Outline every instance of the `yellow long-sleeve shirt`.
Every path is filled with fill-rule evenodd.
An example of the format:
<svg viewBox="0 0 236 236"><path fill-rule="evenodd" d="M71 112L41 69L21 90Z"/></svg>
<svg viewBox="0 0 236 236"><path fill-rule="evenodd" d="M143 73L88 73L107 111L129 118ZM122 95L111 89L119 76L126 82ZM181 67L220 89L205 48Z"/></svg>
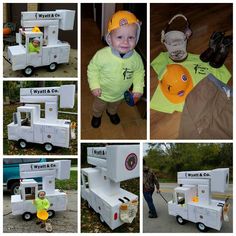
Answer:
<svg viewBox="0 0 236 236"><path fill-rule="evenodd" d="M127 58L121 58L113 54L111 47L105 47L97 52L89 63L87 72L89 85L91 90L99 88L102 90L102 94L100 98L101 99L108 102L113 102L118 101L124 98L124 92L130 88L133 83L133 92L143 93L144 81L144 69L141 57L135 50L131 56Z"/></svg>

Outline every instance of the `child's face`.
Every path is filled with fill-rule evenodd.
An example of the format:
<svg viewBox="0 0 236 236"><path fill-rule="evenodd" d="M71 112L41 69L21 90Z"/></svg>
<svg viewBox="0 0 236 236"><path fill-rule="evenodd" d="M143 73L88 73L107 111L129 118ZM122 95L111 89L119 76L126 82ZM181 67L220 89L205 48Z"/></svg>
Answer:
<svg viewBox="0 0 236 236"><path fill-rule="evenodd" d="M129 25L125 25L119 28L114 30L109 34L108 39L112 47L118 51L118 52L123 54L127 53L135 48L136 44L137 30L137 26L136 24L133 24Z"/></svg>
<svg viewBox="0 0 236 236"><path fill-rule="evenodd" d="M39 45L39 41L35 40L33 41L32 42L32 43L34 47L38 47Z"/></svg>
<svg viewBox="0 0 236 236"><path fill-rule="evenodd" d="M45 197L45 192L39 192L39 197L40 199L44 199Z"/></svg>

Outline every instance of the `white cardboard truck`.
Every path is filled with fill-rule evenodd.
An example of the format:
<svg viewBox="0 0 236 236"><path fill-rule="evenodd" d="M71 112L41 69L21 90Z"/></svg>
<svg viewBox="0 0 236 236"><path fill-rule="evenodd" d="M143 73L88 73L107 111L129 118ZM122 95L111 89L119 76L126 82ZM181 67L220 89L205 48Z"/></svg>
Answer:
<svg viewBox="0 0 236 236"><path fill-rule="evenodd" d="M113 145L102 148L96 147L92 148L88 148L88 157L87 159L88 163L96 167L82 168L81 173L81 181L82 179L81 192L82 198L87 201L89 207L99 214L101 222L105 222L112 230L120 226L125 223L131 223L136 216L138 209L138 196L124 189L120 188L120 182L126 180L139 177L139 145Z"/></svg>
<svg viewBox="0 0 236 236"><path fill-rule="evenodd" d="M8 61L11 63L13 71L19 70L23 70L24 76L31 76L33 73L35 68L42 66L47 66L49 71L55 71L58 64L67 63L69 62L70 48L70 43L58 40L59 29L64 30L73 30L75 14L75 11L71 10L57 10L55 11L48 11L36 12L30 11L21 13L21 25L22 27L16 35L16 41L18 45L8 47ZM35 37L39 40L39 52L29 52L29 45ZM44 28L41 32L40 28Z"/></svg>
<svg viewBox="0 0 236 236"><path fill-rule="evenodd" d="M21 148L26 148L28 143L34 143L43 144L46 151L51 152L54 146L69 148L71 137L72 124L70 120L58 119L58 97L60 97L60 108L73 108L74 104L75 89L75 85L63 85L59 87L31 88L20 88L20 102L26 104L18 107L17 112L13 114L13 121L8 126L8 140L18 141ZM45 103L45 117L41 117L41 108L40 103Z"/></svg>
<svg viewBox="0 0 236 236"><path fill-rule="evenodd" d="M228 186L229 178L229 168L221 168L208 171L190 171L178 172L178 182L179 186L175 188L173 198L173 200L168 202L168 210L169 214L175 216L178 223L183 225L186 221L190 221L197 224L197 228L201 231L205 231L209 228L215 229L219 231L221 229L223 221L223 212L225 201L221 200L212 199L210 195L214 192L223 193L227 190Z"/></svg>
<svg viewBox="0 0 236 236"><path fill-rule="evenodd" d="M52 162L46 162L23 164L20 165L20 177L23 179L20 183L20 195L11 195L11 199L12 215L22 215L22 218L27 221L32 219L34 213L36 213L36 209L32 202L38 195L38 184L35 180L30 178L42 177L43 181L42 190L46 192L46 197L50 203L50 207L48 210L49 217L53 217L57 211L66 211L67 207L68 200L67 195L65 192L55 188L55 179L65 180L70 178L70 172L71 160L59 160Z"/></svg>

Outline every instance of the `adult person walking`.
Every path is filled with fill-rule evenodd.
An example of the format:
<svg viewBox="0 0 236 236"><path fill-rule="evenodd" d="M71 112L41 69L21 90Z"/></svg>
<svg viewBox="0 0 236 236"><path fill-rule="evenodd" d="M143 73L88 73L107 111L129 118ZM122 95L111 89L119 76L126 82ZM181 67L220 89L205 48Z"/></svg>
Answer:
<svg viewBox="0 0 236 236"><path fill-rule="evenodd" d="M152 196L155 190L155 185L156 187L156 192L158 193L160 192L159 187L159 183L157 178L155 174L146 164L145 160L143 158L143 192L144 198L146 201L148 205L149 209L149 218L157 218L158 216L153 201Z"/></svg>

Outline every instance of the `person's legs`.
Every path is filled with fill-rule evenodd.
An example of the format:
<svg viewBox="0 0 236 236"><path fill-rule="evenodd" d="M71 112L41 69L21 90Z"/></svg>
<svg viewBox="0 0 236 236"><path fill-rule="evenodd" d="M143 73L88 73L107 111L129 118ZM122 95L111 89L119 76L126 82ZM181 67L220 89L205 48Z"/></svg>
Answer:
<svg viewBox="0 0 236 236"><path fill-rule="evenodd" d="M149 217L157 217L157 213L154 205L153 202L152 196L153 192L151 191L149 192L144 192L143 194L146 201L148 205L150 213Z"/></svg>
<svg viewBox="0 0 236 236"><path fill-rule="evenodd" d="M98 128L101 124L101 119L103 111L105 110L107 106L107 102L106 102L102 100L97 97L95 97L94 100L92 109L93 113L93 118L92 116L91 124L93 128Z"/></svg>
<svg viewBox="0 0 236 236"><path fill-rule="evenodd" d="M117 113L119 105L120 105L122 100L115 102L109 102L107 106L107 111L106 109L107 114L109 117L111 122L116 125L120 123L120 119Z"/></svg>
<svg viewBox="0 0 236 236"><path fill-rule="evenodd" d="M94 100L92 108L93 110L93 116L96 117L101 117L103 112L106 108L107 106L107 102L104 101L97 97L94 97Z"/></svg>
<svg viewBox="0 0 236 236"><path fill-rule="evenodd" d="M115 115L117 113L119 105L121 104L122 100L114 102L109 102L107 106L107 112L111 115Z"/></svg>

